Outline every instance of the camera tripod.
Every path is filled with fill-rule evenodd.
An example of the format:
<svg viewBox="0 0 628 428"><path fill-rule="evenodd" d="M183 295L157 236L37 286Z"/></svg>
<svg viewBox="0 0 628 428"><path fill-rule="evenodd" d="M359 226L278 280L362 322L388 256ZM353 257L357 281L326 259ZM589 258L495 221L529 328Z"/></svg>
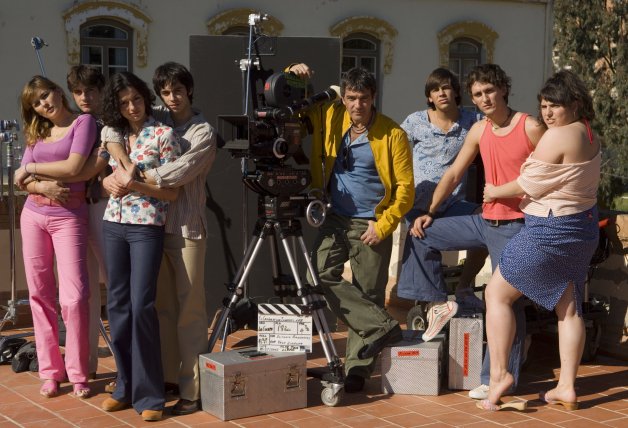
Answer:
<svg viewBox="0 0 628 428"><path fill-rule="evenodd" d="M324 375L321 381L324 388L320 395L324 405L333 406L338 404L344 384L343 364L337 354L329 328L323 312L326 302L323 298L319 282L304 241L300 221L293 218L279 218L272 215L262 217L257 220L252 239L247 248L243 260L236 273L233 281L228 287L231 294L225 300L224 307L212 331L209 341L209 352L212 352L219 336L222 334L222 351L225 346L230 324L227 322L231 317L238 301L244 297L246 280L265 239L279 237L287 258L297 287L296 295L301 298L302 304L306 306L311 310L314 324L319 335L324 352L328 362L329 373ZM297 265L289 241L290 237L296 237L299 249L307 265L308 271L315 285L304 284L299 277ZM279 261L277 251L271 251L275 284L280 280L278 271ZM260 195L260 204L264 197Z"/></svg>

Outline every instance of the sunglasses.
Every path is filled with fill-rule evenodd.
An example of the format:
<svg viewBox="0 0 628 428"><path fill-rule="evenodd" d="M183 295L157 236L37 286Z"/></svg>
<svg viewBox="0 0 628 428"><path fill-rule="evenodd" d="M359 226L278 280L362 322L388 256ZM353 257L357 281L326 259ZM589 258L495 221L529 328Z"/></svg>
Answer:
<svg viewBox="0 0 628 428"><path fill-rule="evenodd" d="M351 145L347 145L343 147L342 152L342 166L345 171L349 171L350 169L350 164L349 160L351 151Z"/></svg>

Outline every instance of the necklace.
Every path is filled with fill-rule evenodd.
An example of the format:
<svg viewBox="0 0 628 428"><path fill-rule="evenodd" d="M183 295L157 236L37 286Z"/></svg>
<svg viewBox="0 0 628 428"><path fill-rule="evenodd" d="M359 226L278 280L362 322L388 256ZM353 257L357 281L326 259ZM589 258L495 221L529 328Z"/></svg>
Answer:
<svg viewBox="0 0 628 428"><path fill-rule="evenodd" d="M357 125L351 121L351 128L352 132L358 135L362 134L368 130L374 118L375 114L373 111L369 119L368 123L365 125Z"/></svg>
<svg viewBox="0 0 628 428"><path fill-rule="evenodd" d="M353 124L351 126L352 131L356 134L361 134L365 132L368 128L368 126L361 125L363 126L359 127Z"/></svg>
<svg viewBox="0 0 628 428"><path fill-rule="evenodd" d="M509 106L508 110L508 114L505 120L499 125L495 124L495 122L487 118L487 119L490 123L493 131L494 131L503 127L508 121L511 117L513 113L513 111Z"/></svg>

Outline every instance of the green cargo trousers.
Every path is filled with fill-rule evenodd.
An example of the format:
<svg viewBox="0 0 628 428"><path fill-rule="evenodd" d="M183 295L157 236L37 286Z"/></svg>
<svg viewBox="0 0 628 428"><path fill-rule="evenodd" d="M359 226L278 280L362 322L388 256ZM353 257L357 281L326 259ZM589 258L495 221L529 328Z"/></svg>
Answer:
<svg viewBox="0 0 628 428"><path fill-rule="evenodd" d="M361 348L382 336L399 323L384 310L385 290L388 279L388 270L392 246L392 236L388 237L375 246L369 246L360 241L360 237L368 228L368 219L352 218L332 213L328 215L320 229L313 248L312 261L317 272L328 304L333 313L349 327L346 352L345 373L369 378L375 366L376 358L360 360L357 355ZM350 261L353 282L349 282L342 277L345 261ZM311 284L313 279L308 278Z"/></svg>

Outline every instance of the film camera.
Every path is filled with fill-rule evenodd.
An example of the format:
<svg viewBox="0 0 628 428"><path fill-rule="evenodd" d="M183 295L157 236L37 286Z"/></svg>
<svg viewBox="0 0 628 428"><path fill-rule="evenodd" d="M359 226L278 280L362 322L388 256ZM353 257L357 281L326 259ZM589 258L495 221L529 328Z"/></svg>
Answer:
<svg viewBox="0 0 628 428"><path fill-rule="evenodd" d="M302 79L289 73L279 72L271 75L263 84L263 91L255 95L257 108L254 109L252 115L218 115L219 133L225 141L224 147L236 158L244 158L253 161L256 169L243 171L243 181L247 187L260 195L258 199L258 213L261 217L279 219L305 217L309 224L316 227L324 220L326 207L322 199L326 199L321 191L304 192L311 182L310 169L291 166L288 161L292 159L296 165L307 165L309 161L303 150L302 141L305 128L312 132L311 126L306 119L299 118L297 113L318 103L337 99L339 90L333 87L309 97L305 97L311 90Z"/></svg>

